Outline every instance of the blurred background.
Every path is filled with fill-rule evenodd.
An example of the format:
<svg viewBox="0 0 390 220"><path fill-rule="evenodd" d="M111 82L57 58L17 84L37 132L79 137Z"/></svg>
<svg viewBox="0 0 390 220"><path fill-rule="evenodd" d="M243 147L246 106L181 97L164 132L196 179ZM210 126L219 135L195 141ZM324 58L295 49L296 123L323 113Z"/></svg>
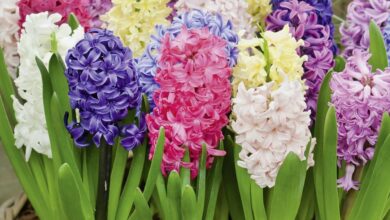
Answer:
<svg viewBox="0 0 390 220"><path fill-rule="evenodd" d="M0 206L5 201L15 195L21 192L21 188L15 175L9 163L9 161L4 152L3 148L0 143ZM340 19L338 18L345 19L346 10L348 3L352 0L333 0L333 6L335 17L337 16L337 18L333 19L336 27L336 39L340 39L339 38L338 28L340 24ZM317 1L323 1L319 0Z"/></svg>

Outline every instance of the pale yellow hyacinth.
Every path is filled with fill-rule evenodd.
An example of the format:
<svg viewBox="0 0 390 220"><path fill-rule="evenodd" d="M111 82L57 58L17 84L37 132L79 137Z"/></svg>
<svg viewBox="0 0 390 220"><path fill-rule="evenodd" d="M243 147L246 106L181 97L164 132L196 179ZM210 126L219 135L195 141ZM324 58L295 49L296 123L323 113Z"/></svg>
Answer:
<svg viewBox="0 0 390 220"><path fill-rule="evenodd" d="M237 91L238 86L242 81L247 88L252 88L257 87L265 83L267 74L265 67L266 67L266 60L264 56L256 47L260 46L263 42L263 40L259 38L248 39L240 39L238 46L239 51L238 62L233 71L233 76L234 78L232 83L233 87L233 94L235 95Z"/></svg>
<svg viewBox="0 0 390 220"><path fill-rule="evenodd" d="M235 96L239 84L243 82L246 88L256 88L266 83L269 74L268 81L274 81L275 89L286 77L290 80L301 80L302 76L304 72L303 67L303 62L307 60L306 56L300 57L297 52L300 46L302 46L304 42L302 40L296 41L294 37L289 32L289 27L286 25L283 29L277 32L267 31L262 34L263 38L259 38L245 39L241 38L238 45L239 53L238 62L233 71L233 76L234 78L232 83L233 89L233 95ZM269 56L267 58L263 52L265 48L264 42L267 42ZM267 62L269 66L269 70L267 70ZM258 49L260 47L262 51Z"/></svg>
<svg viewBox="0 0 390 220"><path fill-rule="evenodd" d="M271 80L275 81L276 84L280 84L284 79L285 74L289 80L300 80L304 72L303 67L303 63L307 60L307 56L299 56L297 52L300 46L304 44L303 40L297 40L293 37L289 31L289 27L286 25L283 29L277 32L268 31L264 32L263 37L268 44L269 56L270 70L269 75Z"/></svg>
<svg viewBox="0 0 390 220"><path fill-rule="evenodd" d="M264 24L265 20L265 19L269 13L270 14L272 11L272 7L270 3L270 0L248 0L248 13L252 15L254 23L257 24Z"/></svg>
<svg viewBox="0 0 390 220"><path fill-rule="evenodd" d="M119 36L126 46L131 46L135 58L141 56L150 41L150 36L155 33L155 25L168 25L169 21L165 18L171 13L172 9L166 6L169 0L144 0L140 1L130 0L113 0L113 7L108 13L102 16L102 19L108 23L108 29L113 31L115 35Z"/></svg>

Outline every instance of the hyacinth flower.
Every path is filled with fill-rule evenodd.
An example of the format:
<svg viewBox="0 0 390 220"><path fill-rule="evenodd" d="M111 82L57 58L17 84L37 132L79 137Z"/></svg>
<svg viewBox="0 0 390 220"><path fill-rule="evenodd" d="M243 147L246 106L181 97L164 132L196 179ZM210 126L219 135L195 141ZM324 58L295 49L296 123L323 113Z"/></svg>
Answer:
<svg viewBox="0 0 390 220"><path fill-rule="evenodd" d="M354 0L349 3L345 22L342 23L340 27L341 39L341 43L345 48L342 54L345 58L352 56L355 49L358 49L367 51L370 45L369 26L371 20L376 24L382 29L386 26L386 22L390 15L390 2L385 0Z"/></svg>
<svg viewBox="0 0 390 220"><path fill-rule="evenodd" d="M4 55L6 63L8 70L12 77L16 77L16 70L19 64L19 59L17 51L17 42L19 39L18 31L19 29L18 23L19 15L18 8L16 4L18 2L15 0L5 0L0 3L0 21L1 19L0 27L1 31L2 29L2 33L0 36L0 47L2 47L4 51Z"/></svg>
<svg viewBox="0 0 390 220"><path fill-rule="evenodd" d="M79 114L77 119L67 126L77 146L85 147L91 144L86 140L89 133L95 145L100 146L103 141L112 146L116 137L120 136L124 138L120 142L127 150L131 150L142 142L143 136L146 126L141 116L139 128L133 124L123 126L118 123L125 119L130 111L138 107L141 101L141 91L137 79L137 75L133 64L132 53L130 49L123 46L122 42L110 31L99 29L93 29L86 33L84 38L76 44L74 48L70 49L66 57L67 68L65 74L68 80L69 86L69 95L72 109L76 110Z"/></svg>
<svg viewBox="0 0 390 220"><path fill-rule="evenodd" d="M255 34L257 28L257 24L249 13L248 10L248 4L246 1L238 0L214 0L210 1L204 0L178 0L174 7L177 10L178 14L181 14L188 11L192 9L196 9L208 12L212 14L218 13L220 15L225 19L230 21L233 25L233 29L235 32L244 31L244 36L248 36L253 37Z"/></svg>
<svg viewBox="0 0 390 220"><path fill-rule="evenodd" d="M388 61L389 63L390 61L390 16L389 16L384 29L383 30L383 36L384 40L387 53Z"/></svg>
<svg viewBox="0 0 390 220"><path fill-rule="evenodd" d="M179 33L173 35L166 32L161 41L160 52L157 62L158 68L155 78L161 87L155 91L153 98L156 104L151 114L146 116L151 146L149 158L152 159L155 149L159 128L164 127L166 131L166 136L164 148L164 154L161 167L162 172L166 175L171 171L178 171L182 167L190 169L192 179L198 175L199 163L203 144L206 145L207 153L206 167L211 167L214 156L223 156L226 152L216 149L223 136L221 129L228 123L227 114L230 110L230 101L231 93L230 78L232 70L229 64L229 55L226 49L227 41L211 32L207 27L194 28L190 29L183 25ZM182 161L188 149L190 161Z"/></svg>
<svg viewBox="0 0 390 220"><path fill-rule="evenodd" d="M272 8L271 1L269 0L248 0L248 10L249 14L251 14L253 21L254 24L260 24L263 26L265 22L266 17L272 12Z"/></svg>
<svg viewBox="0 0 390 220"><path fill-rule="evenodd" d="M359 50L355 50L352 56L347 59L346 67L342 72L334 74L330 85L332 92L332 105L334 105L336 110L338 130L338 144L337 153L339 164L346 163L346 175L338 180L338 185L346 190L354 189L357 190L359 185L358 181L353 179L354 172L357 168L362 166L372 159L375 151L374 147L377 140L383 113L390 111L390 99L389 95L390 85L390 69L387 68L383 70L378 69L372 73L372 68L368 61L371 55L366 52Z"/></svg>
<svg viewBox="0 0 390 220"><path fill-rule="evenodd" d="M320 86L325 75L334 65L333 54L332 50L333 44L329 25L321 25L315 8L311 5L303 1L293 0L284 1L279 4L279 8L272 12L267 18L267 29L275 31L282 29L285 24L289 24L291 32L296 39L303 39L305 43L299 50L299 54L303 55L307 55L308 59L304 64L304 73L303 78L308 88L306 95L306 100L309 110L310 108L312 121L315 120L318 96Z"/></svg>
<svg viewBox="0 0 390 220"><path fill-rule="evenodd" d="M151 40L150 36L156 33L155 25L167 25L170 23L168 18L172 10L168 5L169 0L145 0L139 1L117 0L113 2L113 7L101 18L108 24L107 28L113 31L115 35L119 36L124 45L131 47L135 58L140 57Z"/></svg>
<svg viewBox="0 0 390 220"><path fill-rule="evenodd" d="M93 27L100 27L102 23L99 16L107 11L112 7L111 0L19 0L18 4L20 16L19 22L20 28L26 19L26 16L32 13L38 13L46 11L50 13L57 13L61 15L62 19L57 24L61 24L66 22L70 13L73 13L77 18L81 25L87 30Z"/></svg>
<svg viewBox="0 0 390 220"><path fill-rule="evenodd" d="M160 26L156 26L157 35L152 35L150 44L147 47L143 55L136 62L137 71L139 72L140 82L142 88L142 92L147 95L152 110L154 106L153 95L154 91L159 88L159 84L155 82L155 78L158 67L157 63L160 55L161 42L164 35L168 33L173 37L177 36L181 31L182 27L186 27L187 29L208 28L213 34L222 38L228 42L225 46L225 50L228 55L229 67L234 66L237 62L238 51L236 45L238 41L238 37L233 30L232 25L230 21L224 22L219 14L213 14L195 9L177 16L173 20L171 26L167 27Z"/></svg>
<svg viewBox="0 0 390 220"><path fill-rule="evenodd" d="M17 121L15 129L15 137L16 141L15 145L19 148L26 146L26 159L28 160L33 149L39 153L47 155L49 158L52 155L43 106L42 85L42 79L37 65L33 62L36 57L40 58L47 67L50 59L53 54L51 42L52 36L55 35L57 44L55 48L63 59L68 49L75 45L78 40L82 38L83 34L83 30L81 27L72 32L71 28L67 23L60 26L55 24L61 20L61 15L57 14L50 15L46 12L29 15L23 25L23 28L18 46L18 51L20 58L19 76L15 80L15 84L22 100L22 102L15 98L13 103Z"/></svg>
<svg viewBox="0 0 390 220"><path fill-rule="evenodd" d="M267 31L261 35L264 37L240 41L239 47L241 51L237 67L234 70L233 88L237 90L237 94L233 100L233 120L231 124L236 136L236 143L241 145L242 149L239 154L238 165L246 169L252 179L261 187L273 187L279 170L287 155L291 152L295 153L301 161L306 160L305 152L307 144L311 141L310 152L312 151L315 143L311 138L309 127L310 121L310 112L307 108L304 97L305 89L304 84L300 79L303 74L302 64L305 60L305 56L301 57L295 51L303 44L302 40L297 41L290 35L288 24L282 30L277 32ZM314 164L311 152L308 159L309 167ZM260 46L263 51L267 50L269 54L266 56L256 48ZM262 79L255 83L252 79ZM265 49L264 42L266 42L268 49ZM237 68L243 66L242 61L246 68ZM270 68L265 68L268 62ZM246 54L249 48L251 53Z"/></svg>

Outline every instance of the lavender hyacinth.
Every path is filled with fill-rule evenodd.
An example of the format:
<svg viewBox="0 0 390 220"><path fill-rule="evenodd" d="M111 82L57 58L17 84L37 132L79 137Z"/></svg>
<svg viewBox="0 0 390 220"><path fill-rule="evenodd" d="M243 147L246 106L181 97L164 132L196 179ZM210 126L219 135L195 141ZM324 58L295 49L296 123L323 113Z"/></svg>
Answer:
<svg viewBox="0 0 390 220"><path fill-rule="evenodd" d="M128 115L130 110L133 110L139 106L141 99L141 90L137 79L137 75L133 64L132 53L130 49L123 46L119 38L114 36L111 31L97 29L93 29L86 33L84 39L78 42L75 47L69 50L66 59L67 68L65 74L68 80L69 86L69 95L72 109L76 111L77 120L66 126L78 147L85 147L89 145L87 141L88 134L93 136L92 140L98 147L101 143L102 136L109 145L114 145L114 139L119 136L123 137L121 144L128 150L132 149L142 142L146 127L144 116L140 117L139 127L133 124L127 125L122 125L123 121Z"/></svg>
<svg viewBox="0 0 390 220"><path fill-rule="evenodd" d="M142 92L146 94L152 110L154 106L153 97L152 99L153 93L159 86L154 79L157 69L157 56L155 52L158 51L161 45L161 40L165 34L169 34L173 37L177 36L180 32L183 26L187 27L189 29L207 27L215 35L225 39L227 43L226 50L228 56L229 64L232 68L237 62L238 50L236 46L238 42L238 36L233 32L231 22L224 23L221 16L218 14L214 15L204 11L193 9L174 18L171 26L165 27L158 25L156 27L157 31L157 35L152 36L152 39L145 52L136 62L136 67L140 78L139 80L142 88Z"/></svg>
<svg viewBox="0 0 390 220"><path fill-rule="evenodd" d="M306 99L308 107L311 111L311 117L313 122L315 120L318 95L321 83L325 75L334 65L332 48L333 46L332 40L330 34L330 26L319 24L318 16L314 7L303 1L293 0L289 0L280 3L278 9L271 13L267 18L267 30L277 31L281 30L285 24L289 24L291 32L296 39L303 39L305 43L300 49L300 55L308 55L308 59L304 64L304 73L303 77L308 88L306 95Z"/></svg>
<svg viewBox="0 0 390 220"><path fill-rule="evenodd" d="M383 28L390 14L390 1L386 0L353 0L348 6L346 20L340 27L341 39L341 43L345 48L342 54L346 58L352 55L353 49L368 50L369 46L369 24L372 19L379 27Z"/></svg>
<svg viewBox="0 0 390 220"><path fill-rule="evenodd" d="M373 158L375 145L380 127L383 113L390 110L390 74L390 68L383 70L377 69L375 73L371 73L371 66L367 63L370 56L366 51L355 50L352 55L347 61L346 67L342 73L334 73L330 86L333 92L332 97L332 103L335 107L336 111L338 128L338 145L337 154L340 167L342 161L345 161L347 165L346 170L346 175L338 180L339 187L343 187L345 190L358 189L358 182L352 179L355 168L364 164Z"/></svg>

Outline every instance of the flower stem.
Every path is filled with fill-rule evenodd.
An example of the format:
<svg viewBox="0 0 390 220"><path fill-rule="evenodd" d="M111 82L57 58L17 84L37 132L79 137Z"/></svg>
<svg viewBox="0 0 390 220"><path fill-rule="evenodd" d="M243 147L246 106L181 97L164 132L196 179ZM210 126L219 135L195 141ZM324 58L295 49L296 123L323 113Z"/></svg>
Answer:
<svg viewBox="0 0 390 220"><path fill-rule="evenodd" d="M111 168L112 152L111 146L110 146L103 140L99 150L100 150L99 167L98 187L98 191L96 207L96 220L106 220L107 218L108 206L108 190L109 188Z"/></svg>
<svg viewBox="0 0 390 220"><path fill-rule="evenodd" d="M358 191L353 190L349 190L351 191L348 191L345 199L342 211L342 219L348 219L348 217L354 205L355 201L357 197ZM355 180L360 180L362 175L363 170L363 166L358 166L355 171L353 178Z"/></svg>

